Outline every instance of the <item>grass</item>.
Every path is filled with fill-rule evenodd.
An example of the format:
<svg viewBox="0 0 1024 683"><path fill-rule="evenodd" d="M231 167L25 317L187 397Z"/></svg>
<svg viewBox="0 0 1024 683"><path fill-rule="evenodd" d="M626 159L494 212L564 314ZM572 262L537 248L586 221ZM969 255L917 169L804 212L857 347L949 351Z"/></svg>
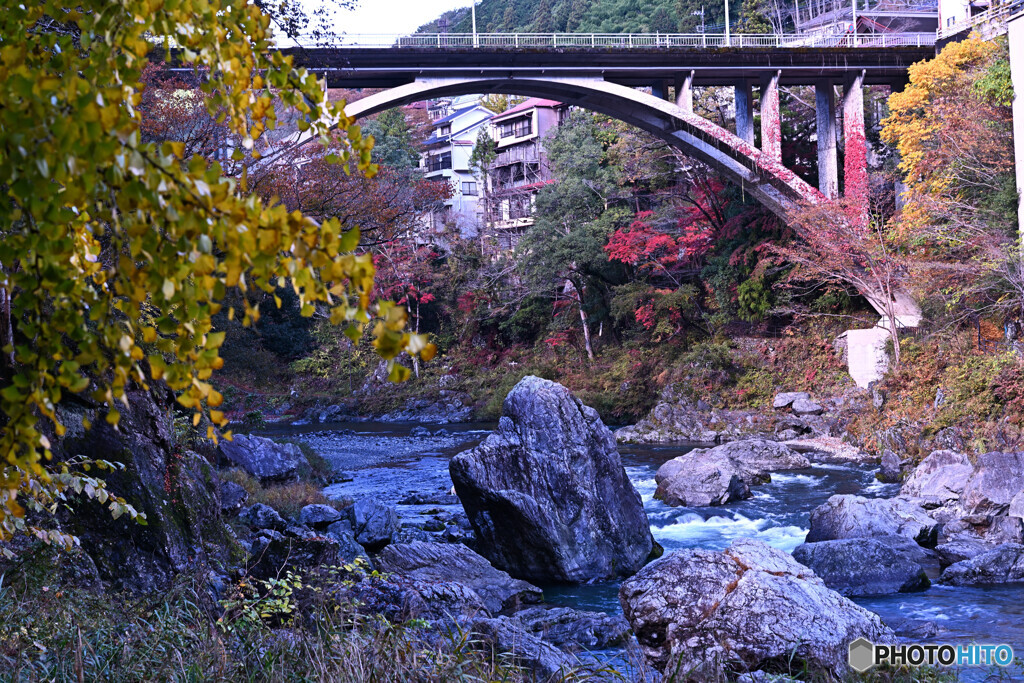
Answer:
<svg viewBox="0 0 1024 683"><path fill-rule="evenodd" d="M331 600L327 585L296 584L315 598L304 603L290 591L275 602L278 609L269 609L266 595L251 598L256 611L230 608L221 619L199 576L184 575L164 594L145 597L94 592L62 583L58 571L48 571L44 561L52 555L47 551L32 559L30 568L5 566L0 583L0 681L157 681L188 682L251 681L393 682L500 681L514 683L533 678L508 654L500 654L463 632L430 630L423 621L393 622L379 615L361 614L353 605ZM587 681L592 674L581 671L567 672L563 681Z"/></svg>
<svg viewBox="0 0 1024 683"><path fill-rule="evenodd" d="M264 485L240 468L232 468L219 472L220 479L241 485L249 495L247 505L261 503L272 507L285 517L297 517L301 509L307 505L314 504L328 505L340 510L347 506L346 502L328 498L322 494L322 486L318 483L305 480L284 483Z"/></svg>

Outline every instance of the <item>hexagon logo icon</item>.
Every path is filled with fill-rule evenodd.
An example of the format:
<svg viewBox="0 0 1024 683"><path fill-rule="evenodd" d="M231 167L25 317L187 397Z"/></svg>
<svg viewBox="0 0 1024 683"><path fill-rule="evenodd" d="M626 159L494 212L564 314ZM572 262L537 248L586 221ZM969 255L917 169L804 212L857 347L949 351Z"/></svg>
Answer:
<svg viewBox="0 0 1024 683"><path fill-rule="evenodd" d="M848 661L851 668L858 672L864 672L871 668L874 664L874 645L866 639L862 637L852 641L849 645L849 650Z"/></svg>

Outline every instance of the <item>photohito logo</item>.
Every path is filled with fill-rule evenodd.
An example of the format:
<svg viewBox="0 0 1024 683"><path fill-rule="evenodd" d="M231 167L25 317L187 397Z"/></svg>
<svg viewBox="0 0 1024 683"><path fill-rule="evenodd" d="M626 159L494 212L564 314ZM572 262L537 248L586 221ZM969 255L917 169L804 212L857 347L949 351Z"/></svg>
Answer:
<svg viewBox="0 0 1024 683"><path fill-rule="evenodd" d="M1014 656L1012 646L1005 644L993 645L971 644L875 644L861 637L850 643L848 660L851 668L860 673L880 664L919 666L925 665L934 666L1007 666L1012 663Z"/></svg>

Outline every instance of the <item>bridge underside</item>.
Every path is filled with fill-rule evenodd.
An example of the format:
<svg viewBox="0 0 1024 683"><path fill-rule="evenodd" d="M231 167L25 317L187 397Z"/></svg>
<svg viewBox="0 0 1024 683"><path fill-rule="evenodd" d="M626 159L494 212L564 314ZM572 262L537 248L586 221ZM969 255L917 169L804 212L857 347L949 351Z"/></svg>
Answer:
<svg viewBox="0 0 1024 683"><path fill-rule="evenodd" d="M646 71L640 63L617 67L606 60L589 66L568 65L560 58L554 67L511 65L499 67L477 59L468 67L465 54L461 66L436 63L410 65L406 50L377 50L375 57L388 52L385 61L405 57L404 66L376 63L348 69L331 67L322 70L330 87L382 86L381 74L387 73L389 88L347 105L345 113L357 119L397 106L433 98L482 93L497 93L548 98L608 115L645 130L717 170L784 220L799 207L837 197L839 188L838 178L835 85L842 84L845 195L850 203L867 208L867 176L862 85L869 82L884 82L898 87L906 77L905 51L895 60L890 51L876 57L886 63L875 63L864 50L845 56L833 50L790 51L787 59L764 59L755 71L726 62L706 67L711 71L680 70L678 55L674 66ZM786 83L815 86L818 118L819 188L815 188L782 164L779 86ZM692 87L729 84L735 88L736 132L731 132L692 112ZM874 292L862 292L883 316L896 316L902 325L915 326L921 314L913 301L901 294L898 302L887 304ZM755 147L752 85L760 86L761 149ZM518 60L552 58L551 54L516 53ZM633 59L638 55L632 52L611 57ZM674 85L675 101L664 99ZM835 63L813 66L827 57ZM651 87L650 93L636 89L637 85ZM442 63L453 55L442 52ZM857 64L841 63L844 56Z"/></svg>

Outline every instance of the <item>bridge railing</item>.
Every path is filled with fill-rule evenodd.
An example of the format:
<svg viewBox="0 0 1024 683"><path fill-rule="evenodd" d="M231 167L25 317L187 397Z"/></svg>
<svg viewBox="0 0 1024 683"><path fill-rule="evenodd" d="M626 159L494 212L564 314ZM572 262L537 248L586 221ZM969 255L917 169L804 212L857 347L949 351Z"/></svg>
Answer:
<svg viewBox="0 0 1024 683"><path fill-rule="evenodd" d="M875 47L932 46L936 41L936 33L846 34L830 35L794 34L613 34L591 33L488 33L466 34L445 33L441 34L352 34L335 36L326 43L331 47L467 49L480 48L520 49L543 48L599 48L608 49L697 48Z"/></svg>
<svg viewBox="0 0 1024 683"><path fill-rule="evenodd" d="M1024 10L1024 0L1004 0L1004 1L974 15L947 26L940 26L938 30L938 38L944 38L955 35L975 27L986 25L996 25L1005 30L1005 23L1013 15Z"/></svg>

